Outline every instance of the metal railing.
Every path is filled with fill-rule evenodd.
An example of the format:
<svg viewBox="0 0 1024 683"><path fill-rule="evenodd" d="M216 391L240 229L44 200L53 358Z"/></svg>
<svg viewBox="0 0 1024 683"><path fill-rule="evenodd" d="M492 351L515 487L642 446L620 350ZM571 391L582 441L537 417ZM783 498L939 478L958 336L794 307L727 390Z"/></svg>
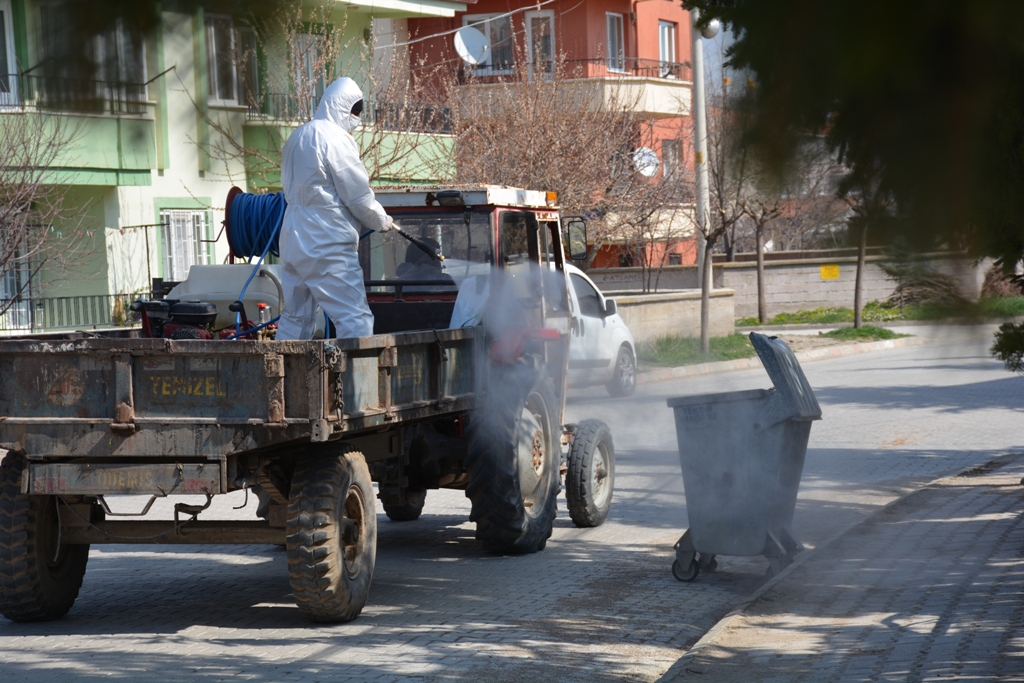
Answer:
<svg viewBox="0 0 1024 683"><path fill-rule="evenodd" d="M0 109L9 108L28 110L92 114L135 115L145 114L147 110L147 89L145 84L56 77L28 74L9 74L0 79Z"/></svg>
<svg viewBox="0 0 1024 683"><path fill-rule="evenodd" d="M447 107L429 104L412 104L370 100L364 108L363 117L364 124L378 126L381 130L443 133L450 133L452 129L451 109ZM299 97L288 93L266 93L260 96L260 101L247 106L247 121L272 121L304 122L312 118L319 104L320 96Z"/></svg>
<svg viewBox="0 0 1024 683"><path fill-rule="evenodd" d="M103 327L131 327L136 325L133 314L127 309L135 298L129 295L87 295L85 296L0 299L0 333L34 333L50 331L92 329Z"/></svg>
<svg viewBox="0 0 1024 683"><path fill-rule="evenodd" d="M459 82L496 82L520 75L525 69L530 77L550 77L556 70L561 78L571 79L637 77L662 79L683 82L692 82L692 72L690 62L665 62L657 60L634 58L606 58L567 60L560 62L536 61L498 66L476 67L460 67Z"/></svg>

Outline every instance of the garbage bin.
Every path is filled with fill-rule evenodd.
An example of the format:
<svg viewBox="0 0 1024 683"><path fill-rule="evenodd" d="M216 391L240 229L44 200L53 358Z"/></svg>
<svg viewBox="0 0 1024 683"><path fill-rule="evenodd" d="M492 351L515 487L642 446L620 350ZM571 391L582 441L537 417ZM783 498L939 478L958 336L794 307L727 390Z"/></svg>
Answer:
<svg viewBox="0 0 1024 683"><path fill-rule="evenodd" d="M676 559L672 566L673 576L682 581L692 581L703 571L714 571L718 554L744 556L765 555L770 560L769 574L778 573L802 548L790 531L812 421L822 418L820 407L793 352L780 338L751 333L749 337L775 388L688 396L667 399L674 413L687 508L689 527L676 544Z"/></svg>

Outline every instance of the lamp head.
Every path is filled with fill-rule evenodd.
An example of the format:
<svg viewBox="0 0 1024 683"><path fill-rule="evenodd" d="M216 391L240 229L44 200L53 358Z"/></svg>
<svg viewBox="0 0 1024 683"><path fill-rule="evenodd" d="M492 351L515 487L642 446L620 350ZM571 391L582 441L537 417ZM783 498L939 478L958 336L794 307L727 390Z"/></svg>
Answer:
<svg viewBox="0 0 1024 683"><path fill-rule="evenodd" d="M713 19L708 24L701 32L702 37L706 39L712 39L721 31L721 22L717 19Z"/></svg>

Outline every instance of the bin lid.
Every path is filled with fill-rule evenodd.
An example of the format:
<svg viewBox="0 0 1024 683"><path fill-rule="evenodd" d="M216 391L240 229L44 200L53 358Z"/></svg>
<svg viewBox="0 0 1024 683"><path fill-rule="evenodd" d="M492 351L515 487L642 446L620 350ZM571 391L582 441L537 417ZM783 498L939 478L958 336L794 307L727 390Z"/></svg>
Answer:
<svg viewBox="0 0 1024 683"><path fill-rule="evenodd" d="M749 335L750 340L779 395L787 405L788 418L798 420L813 420L820 419L822 414L820 406L793 352L784 341L775 336L769 337L752 331Z"/></svg>

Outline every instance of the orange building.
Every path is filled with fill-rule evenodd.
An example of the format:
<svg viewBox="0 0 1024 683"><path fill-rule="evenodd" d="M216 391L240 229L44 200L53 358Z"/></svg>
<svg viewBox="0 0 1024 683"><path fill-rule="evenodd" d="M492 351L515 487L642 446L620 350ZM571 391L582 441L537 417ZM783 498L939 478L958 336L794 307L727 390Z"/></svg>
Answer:
<svg viewBox="0 0 1024 683"><path fill-rule="evenodd" d="M644 126L638 133L639 145L650 148L658 157L661 180L677 180L685 169L692 169L691 120L690 17L677 0L543 0L529 4L512 0L467 0L467 10L449 18L420 18L404 20L404 25L393 26L393 34L412 41L410 64L461 63L455 52L452 31L470 24L486 35L491 47L474 71L477 77L499 76L510 72L524 53L531 56L538 68L564 58L573 75L632 88ZM675 264L695 262L695 240L691 238L651 246L649 258ZM592 267L612 267L631 263L626 251L613 243L599 250Z"/></svg>

